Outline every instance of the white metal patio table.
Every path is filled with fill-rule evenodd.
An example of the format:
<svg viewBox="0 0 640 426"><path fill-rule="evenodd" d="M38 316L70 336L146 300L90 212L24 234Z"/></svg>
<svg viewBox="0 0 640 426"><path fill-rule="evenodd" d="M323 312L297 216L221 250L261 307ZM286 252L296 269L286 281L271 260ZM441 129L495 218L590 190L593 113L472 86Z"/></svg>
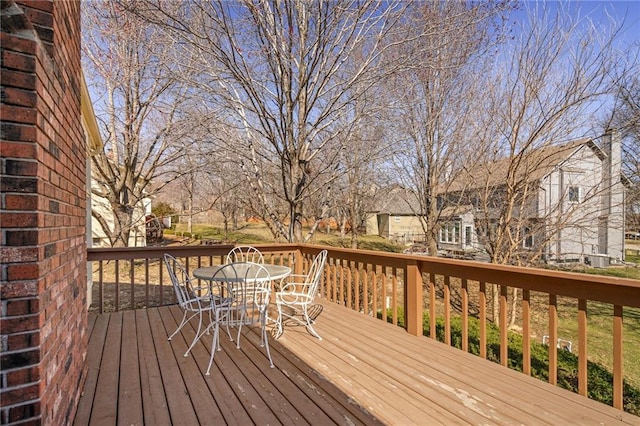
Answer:
<svg viewBox="0 0 640 426"><path fill-rule="evenodd" d="M233 293L235 289L243 285L249 285L268 278L273 282L280 281L293 273L291 268L283 265L261 264L264 269L256 267L253 271L251 263L238 263L233 272L228 275L224 273L232 269L226 268L220 273L217 272L227 264L210 266L198 268L193 271L193 276L199 279L209 281L215 276L216 280L224 282L228 285L230 291ZM233 326L237 325L237 318L229 319L229 325ZM252 323L253 319L249 318L244 324ZM265 271L269 273L269 277L263 276ZM275 322L275 320L267 316L267 319Z"/></svg>

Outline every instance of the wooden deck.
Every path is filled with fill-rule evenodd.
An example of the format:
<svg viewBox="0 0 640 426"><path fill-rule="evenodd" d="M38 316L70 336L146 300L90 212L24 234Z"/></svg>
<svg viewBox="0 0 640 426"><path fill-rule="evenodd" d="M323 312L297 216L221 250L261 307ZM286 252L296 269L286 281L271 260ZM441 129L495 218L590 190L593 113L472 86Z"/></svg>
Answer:
<svg viewBox="0 0 640 426"><path fill-rule="evenodd" d="M185 359L182 355L187 345L180 333L170 343L166 338L182 315L176 306L90 316L89 371L75 421L77 425L99 425L296 424L364 424L419 425L452 424L640 424L639 418L426 338L410 336L404 330L330 303L324 303L324 310L318 319L316 329L323 337L322 342L314 338L301 327L289 327L278 341L271 340L271 351L276 368L270 369L258 336L254 331L245 331L240 350L222 334L223 350L216 353L212 375L203 375L208 363L210 339L204 338ZM189 339L195 330L189 329L181 333Z"/></svg>

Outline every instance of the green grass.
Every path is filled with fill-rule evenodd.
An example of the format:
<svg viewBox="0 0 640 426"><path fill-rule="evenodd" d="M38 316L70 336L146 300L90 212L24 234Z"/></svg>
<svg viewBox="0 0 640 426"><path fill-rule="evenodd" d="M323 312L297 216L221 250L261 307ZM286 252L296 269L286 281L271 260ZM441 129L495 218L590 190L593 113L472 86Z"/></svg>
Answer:
<svg viewBox="0 0 640 426"><path fill-rule="evenodd" d="M186 224L178 224L175 230L176 234L194 237L199 240L206 239L210 239L222 241L227 241L233 244L265 244L274 242L270 232L263 224L244 224L239 230L229 232L226 240L222 228L213 226L203 225L193 225L191 235L185 235L187 229ZM388 252L401 252L405 248L392 243L388 240L379 236L362 235L358 237L359 249ZM351 247L351 238L341 238L335 234L328 234L316 231L308 243L346 248Z"/></svg>

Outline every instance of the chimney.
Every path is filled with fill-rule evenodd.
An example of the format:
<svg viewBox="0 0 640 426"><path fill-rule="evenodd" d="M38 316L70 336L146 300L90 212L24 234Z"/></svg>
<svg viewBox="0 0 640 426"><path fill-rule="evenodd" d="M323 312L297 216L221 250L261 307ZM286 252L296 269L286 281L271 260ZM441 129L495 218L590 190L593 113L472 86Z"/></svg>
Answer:
<svg viewBox="0 0 640 426"><path fill-rule="evenodd" d="M608 129L603 136L603 150L606 155L603 164L602 210L599 229L599 245L604 246L599 248L601 253L607 253L611 258L624 259L624 187L621 180L622 169L621 164L621 141L619 133L613 129Z"/></svg>
<svg viewBox="0 0 640 426"><path fill-rule="evenodd" d="M603 167L603 188L605 195L603 210L603 214L611 214L612 210L615 209L616 204L620 204L623 201L616 196L620 191L621 166L621 145L619 133L614 129L608 129L603 136L603 150L606 154L606 158Z"/></svg>

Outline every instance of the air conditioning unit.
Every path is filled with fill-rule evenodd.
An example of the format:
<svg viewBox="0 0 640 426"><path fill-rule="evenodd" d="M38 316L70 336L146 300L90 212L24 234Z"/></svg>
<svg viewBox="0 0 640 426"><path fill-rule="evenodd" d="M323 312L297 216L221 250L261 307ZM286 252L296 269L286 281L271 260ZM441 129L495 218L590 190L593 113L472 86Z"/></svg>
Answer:
<svg viewBox="0 0 640 426"><path fill-rule="evenodd" d="M589 261L592 267L597 268L607 268L609 265L609 257L605 255L590 255L589 257Z"/></svg>

